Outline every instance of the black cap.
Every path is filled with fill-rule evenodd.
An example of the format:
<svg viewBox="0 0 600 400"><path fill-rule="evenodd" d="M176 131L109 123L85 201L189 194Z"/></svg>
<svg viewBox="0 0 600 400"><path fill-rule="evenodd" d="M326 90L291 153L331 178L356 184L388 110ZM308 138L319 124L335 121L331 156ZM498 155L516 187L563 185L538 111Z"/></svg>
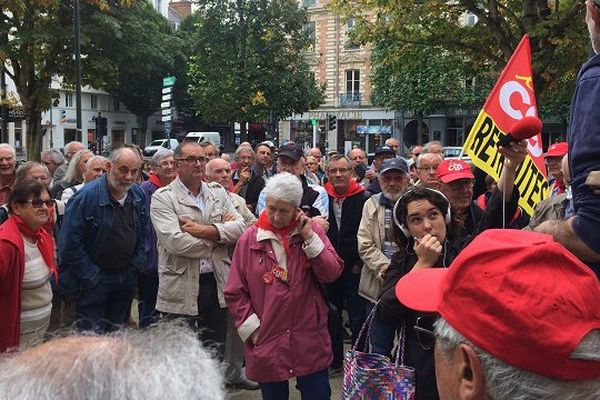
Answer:
<svg viewBox="0 0 600 400"><path fill-rule="evenodd" d="M404 159L400 158L391 158L389 159L383 160L380 166L378 171L380 175L390 170L398 170L403 172L407 174L409 169L407 163Z"/></svg>
<svg viewBox="0 0 600 400"><path fill-rule="evenodd" d="M304 152L300 146L294 143L286 143L286 144L280 147L278 152L278 156L286 156L296 161L300 160L300 158L304 156Z"/></svg>
<svg viewBox="0 0 600 400"><path fill-rule="evenodd" d="M375 156L377 156L383 154L389 154L394 156L395 158L396 154L396 153L394 149L389 146L379 146L381 147L377 147L375 151Z"/></svg>

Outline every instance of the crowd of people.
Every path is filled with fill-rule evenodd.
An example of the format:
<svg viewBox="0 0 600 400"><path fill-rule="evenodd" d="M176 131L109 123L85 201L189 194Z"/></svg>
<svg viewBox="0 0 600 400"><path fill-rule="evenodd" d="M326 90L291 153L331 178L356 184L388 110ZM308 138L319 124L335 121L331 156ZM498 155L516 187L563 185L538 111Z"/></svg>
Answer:
<svg viewBox="0 0 600 400"><path fill-rule="evenodd" d="M401 144L392 137L376 150L371 163L363 149L353 148L347 155L286 143L277 149L271 142L239 144L232 162L211 143L182 142L176 149L160 149L148 161L134 144L113 150L108 159L94 154L77 141L41 153L42 162L28 161L17 166L15 149L7 143L0 146L0 354L0 398L223 398L222 385L260 391L264 400L289 399L289 381L294 378L303 399L322 400L331 398L330 378L343 371L345 340L355 345L368 315L373 317L365 347L371 352L393 358L394 346L404 343L405 364L415 369L417 399L600 399L600 235L600 167L598 158L600 87L600 58L598 54L581 69L573 102L570 141L550 144L545 155L551 192L530 218L518 207L519 191L513 182L528 153L526 140L497 148L504 160L498 183L462 159L445 159L440 141L412 147L406 158L400 155ZM600 51L600 5L587 1L587 21L595 51ZM132 325L132 300L138 305L136 318L139 330L121 329ZM67 328L72 337L49 339Z"/></svg>

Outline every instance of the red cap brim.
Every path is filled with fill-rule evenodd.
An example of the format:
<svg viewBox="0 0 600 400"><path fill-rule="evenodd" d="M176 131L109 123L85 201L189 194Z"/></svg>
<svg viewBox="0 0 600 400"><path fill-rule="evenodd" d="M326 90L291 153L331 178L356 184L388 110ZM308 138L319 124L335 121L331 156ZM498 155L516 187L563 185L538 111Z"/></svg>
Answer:
<svg viewBox="0 0 600 400"><path fill-rule="evenodd" d="M461 179L474 179L474 176L472 172L468 170L462 170L464 171L454 172L440 176L439 179L444 183L448 183Z"/></svg>
<svg viewBox="0 0 600 400"><path fill-rule="evenodd" d="M407 307L414 310L426 312L437 312L441 297L440 287L446 276L448 268L429 268L419 269L412 271L401 278L396 285L395 290L395 294L399 301Z"/></svg>

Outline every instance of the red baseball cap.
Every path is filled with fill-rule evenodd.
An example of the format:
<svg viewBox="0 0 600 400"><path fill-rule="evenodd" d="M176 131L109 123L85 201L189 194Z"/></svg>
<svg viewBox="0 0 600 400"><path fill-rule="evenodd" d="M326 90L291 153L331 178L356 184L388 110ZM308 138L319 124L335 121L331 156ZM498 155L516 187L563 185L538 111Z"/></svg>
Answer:
<svg viewBox="0 0 600 400"><path fill-rule="evenodd" d="M568 146L567 142L559 142L551 145L548 149L547 153L544 154L544 157L563 157L568 151Z"/></svg>
<svg viewBox="0 0 600 400"><path fill-rule="evenodd" d="M468 163L460 159L444 159L439 165L437 171L437 175L438 179L444 183L449 183L456 180L461 179L474 179L474 176Z"/></svg>
<svg viewBox="0 0 600 400"><path fill-rule="evenodd" d="M449 324L477 347L512 366L548 377L565 380L586 380L600 377L600 361L570 359L570 355L587 333L600 327L600 284L596 274L549 235L526 231L493 229L481 233L465 248L448 268L431 268L414 270L400 279L396 286L396 295L401 303L414 310L439 313Z"/></svg>

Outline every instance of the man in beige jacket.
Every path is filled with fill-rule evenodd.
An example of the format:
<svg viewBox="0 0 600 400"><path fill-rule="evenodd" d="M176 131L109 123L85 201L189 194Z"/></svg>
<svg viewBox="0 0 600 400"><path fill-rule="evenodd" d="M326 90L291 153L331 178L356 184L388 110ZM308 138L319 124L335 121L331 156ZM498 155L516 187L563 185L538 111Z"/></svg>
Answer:
<svg viewBox="0 0 600 400"><path fill-rule="evenodd" d="M228 194L219 184L203 182L207 159L204 149L196 143L189 142L178 146L174 155L178 177L170 184L156 191L151 201L151 217L157 236L159 261L158 265L159 285L156 309L170 317L185 317L192 327L198 329L202 340L216 345L221 358L226 329L227 311L222 291L229 274L230 258L227 245L234 244L244 231L245 225L243 219L237 212Z"/></svg>
<svg viewBox="0 0 600 400"><path fill-rule="evenodd" d="M367 314L370 313L378 298L382 280L382 275L389 266L391 257L399 249L389 234L393 226L392 210L395 203L408 187L409 182L408 165L403 159L397 158L383 160L378 171L382 192L374 195L365 202L358 231L358 246L359 254L364 264L361 273L359 288L359 295L367 300ZM372 352L389 355L394 339L395 327L386 325L375 318L371 330L370 343Z"/></svg>

